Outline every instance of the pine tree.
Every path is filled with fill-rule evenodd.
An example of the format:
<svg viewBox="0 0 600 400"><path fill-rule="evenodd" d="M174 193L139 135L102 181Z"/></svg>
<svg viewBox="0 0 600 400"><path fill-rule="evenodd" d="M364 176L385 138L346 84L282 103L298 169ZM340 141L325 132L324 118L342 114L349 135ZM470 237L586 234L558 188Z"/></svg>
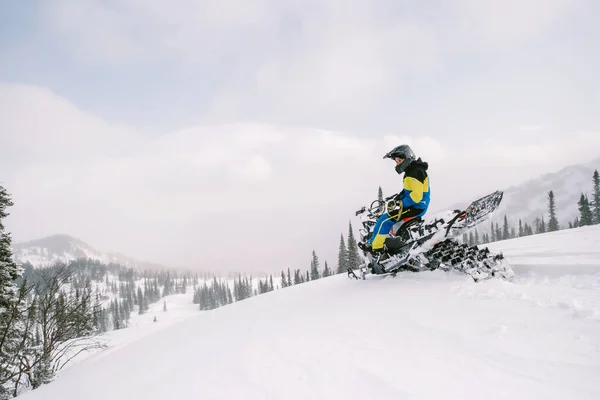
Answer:
<svg viewBox="0 0 600 400"><path fill-rule="evenodd" d="M354 233L352 227L351 221L349 222L348 241L348 267L354 270L359 268L360 264L360 256L358 252L358 248L357 243L354 237Z"/></svg>
<svg viewBox="0 0 600 400"><path fill-rule="evenodd" d="M9 391L7 386L14 382L15 378L12 371L18 370L18 354L23 352L22 344L23 338L28 336L25 320L25 300L26 292L24 280L19 288L15 281L22 276L23 270L14 262L11 244L12 240L10 233L6 232L3 221L9 214L6 209L14 205L10 195L4 187L0 185L0 398L8 398Z"/></svg>
<svg viewBox="0 0 600 400"><path fill-rule="evenodd" d="M593 224L600 224L600 176L598 170L595 170L593 176L593 199L592 203L593 207L592 213L594 218L593 219Z"/></svg>
<svg viewBox="0 0 600 400"><path fill-rule="evenodd" d="M556 207L554 194L552 190L551 189L548 193L548 200L549 214L550 218L548 224L548 232L558 231L559 229L559 225L556 216Z"/></svg>
<svg viewBox="0 0 600 400"><path fill-rule="evenodd" d="M328 266L327 261L325 261L324 266L323 274L323 278L330 276L332 274L331 271Z"/></svg>
<svg viewBox="0 0 600 400"><path fill-rule="evenodd" d="M524 236L524 230L523 226L522 221L523 220L519 219L518 232L518 236L520 237Z"/></svg>
<svg viewBox="0 0 600 400"><path fill-rule="evenodd" d="M14 261L11 245L12 239L10 233L5 232L5 227L3 221L10 214L5 210L14 205L10 196L5 188L0 185L0 312L11 306L15 302L18 297L18 290L15 281L21 276L22 271Z"/></svg>
<svg viewBox="0 0 600 400"><path fill-rule="evenodd" d="M320 264L318 258L315 251L313 249L312 256L310 272L310 279L313 280L320 279L320 274L319 270Z"/></svg>
<svg viewBox="0 0 600 400"><path fill-rule="evenodd" d="M509 239L510 237L509 225L508 224L507 216L505 214L504 218L502 235L502 239L505 240Z"/></svg>
<svg viewBox="0 0 600 400"><path fill-rule="evenodd" d="M580 199L578 203L580 215L579 216L579 226L593 225L593 215L589 203L587 196L582 193Z"/></svg>
<svg viewBox="0 0 600 400"><path fill-rule="evenodd" d="M343 273L347 271L348 267L348 252L344 241L344 237L341 233L340 240L339 250L338 257L338 262L337 273Z"/></svg>
<svg viewBox="0 0 600 400"><path fill-rule="evenodd" d="M382 190L381 186L379 186L378 191L378 200L382 202L383 202L383 198L384 199Z"/></svg>
<svg viewBox="0 0 600 400"><path fill-rule="evenodd" d="M281 272L281 288L283 288L287 287L287 281L286 276L283 270Z"/></svg>
<svg viewBox="0 0 600 400"><path fill-rule="evenodd" d="M145 306L146 302L145 301L145 297L143 293L142 292L141 286L139 286L138 289L138 312L140 315L144 313L145 311Z"/></svg>

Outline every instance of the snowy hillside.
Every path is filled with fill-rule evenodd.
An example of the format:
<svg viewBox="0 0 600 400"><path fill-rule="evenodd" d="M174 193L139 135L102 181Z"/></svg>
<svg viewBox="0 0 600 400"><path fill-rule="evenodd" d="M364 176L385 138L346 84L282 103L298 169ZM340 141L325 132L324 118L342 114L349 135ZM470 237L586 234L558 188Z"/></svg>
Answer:
<svg viewBox="0 0 600 400"><path fill-rule="evenodd" d="M509 224L515 226L520 218L523 223L527 222L531 225L535 219L544 216L546 223L549 219L547 194L551 189L556 197L557 218L561 227L567 227L569 222L579 215L577 203L580 198L582 192L589 195L592 190L592 178L594 170L600 170L600 157L592 162L570 166L554 173L544 175L538 178L507 189L502 203L494 217L494 221L502 224L505 213L510 220Z"/></svg>
<svg viewBox="0 0 600 400"><path fill-rule="evenodd" d="M212 311L189 313L182 309L179 320L159 329L161 322L140 324L138 328L117 333L138 336L113 340L116 347L90 357L67 369L54 382L20 396L23 400L52 399L70 400L121 399L342 399L596 399L600 398L600 225L492 243L493 250L503 250L517 273L516 282L491 281L476 283L461 275L436 272L417 274L405 273L393 278L358 281L337 275L253 297Z"/></svg>
<svg viewBox="0 0 600 400"><path fill-rule="evenodd" d="M43 238L26 242L16 243L13 246L14 257L17 262L24 263L28 262L35 267L44 267L52 265L58 262L67 262L82 258L87 259L97 260L103 263L116 263L130 267L157 267L148 263L140 262L124 255L117 253L110 253L98 251L88 244L78 239L68 235L58 234Z"/></svg>

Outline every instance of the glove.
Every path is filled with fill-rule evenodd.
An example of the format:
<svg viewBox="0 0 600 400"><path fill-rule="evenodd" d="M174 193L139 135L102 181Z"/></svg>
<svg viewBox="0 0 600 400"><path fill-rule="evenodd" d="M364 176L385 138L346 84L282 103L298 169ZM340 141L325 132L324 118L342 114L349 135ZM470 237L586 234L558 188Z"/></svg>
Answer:
<svg viewBox="0 0 600 400"><path fill-rule="evenodd" d="M403 209L403 203L400 201L395 199L387 202L386 206L388 215L394 219L394 220L398 221Z"/></svg>

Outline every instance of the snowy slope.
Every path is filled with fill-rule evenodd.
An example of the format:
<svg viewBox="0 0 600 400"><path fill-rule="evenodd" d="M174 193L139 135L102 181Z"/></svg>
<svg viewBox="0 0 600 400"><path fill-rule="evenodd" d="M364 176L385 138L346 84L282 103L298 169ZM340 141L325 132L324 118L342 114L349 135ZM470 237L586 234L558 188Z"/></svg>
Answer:
<svg viewBox="0 0 600 400"><path fill-rule="evenodd" d="M261 295L212 311L199 313L110 351L93 356L68 369L54 382L21 396L24 400L169 399L470 399L600 399L600 225L494 243L494 250L502 250L515 267L517 278L513 283L494 281L475 283L463 276L438 272L417 274L405 273L394 278L357 281L339 275Z"/></svg>

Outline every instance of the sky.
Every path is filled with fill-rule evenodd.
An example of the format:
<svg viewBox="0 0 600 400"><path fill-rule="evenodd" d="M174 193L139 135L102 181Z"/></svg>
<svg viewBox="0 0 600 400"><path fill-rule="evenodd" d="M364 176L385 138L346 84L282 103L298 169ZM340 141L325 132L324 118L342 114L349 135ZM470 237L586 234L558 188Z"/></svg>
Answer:
<svg viewBox="0 0 600 400"><path fill-rule="evenodd" d="M386 195L398 192L402 185L392 162L381 157L394 146L407 142L429 164L433 211L453 204L600 156L600 27L593 16L600 14L600 3L592 0L456 0L421 2L389 0L243 0L171 1L32 0L0 3L0 182L12 194L15 204L5 224L16 242L58 233L74 235L100 250L119 251L138 259L193 268L258 271L309 267L312 250L334 267L341 233L347 234L349 222L358 225L353 211L375 199L379 185Z"/></svg>

